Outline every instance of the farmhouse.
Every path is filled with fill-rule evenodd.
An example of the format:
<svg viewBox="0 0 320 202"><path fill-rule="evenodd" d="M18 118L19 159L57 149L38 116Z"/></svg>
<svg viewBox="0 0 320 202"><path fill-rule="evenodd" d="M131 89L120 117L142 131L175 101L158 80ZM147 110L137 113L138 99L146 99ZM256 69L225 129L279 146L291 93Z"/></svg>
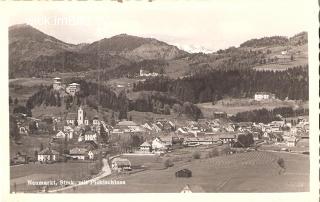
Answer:
<svg viewBox="0 0 320 202"><path fill-rule="evenodd" d="M145 142L144 143L140 145L140 151L146 153L150 153L152 149L152 147L147 141Z"/></svg>
<svg viewBox="0 0 320 202"><path fill-rule="evenodd" d="M57 161L59 157L59 153L57 151L53 150L49 149L51 148L47 148L39 152L37 158L39 162L56 161Z"/></svg>
<svg viewBox="0 0 320 202"><path fill-rule="evenodd" d="M288 138L287 141L287 145L288 147L292 147L296 146L297 141L295 137L290 137L292 138Z"/></svg>
<svg viewBox="0 0 320 202"><path fill-rule="evenodd" d="M87 149L83 148L80 148L76 147L76 148L71 149L69 153L70 153L70 156L74 159L81 160L85 160L86 157L88 152Z"/></svg>
<svg viewBox="0 0 320 202"><path fill-rule="evenodd" d="M111 166L113 171L114 170L119 172L124 171L130 171L131 169L131 164L129 160L128 159L120 158L114 158L112 161Z"/></svg>
<svg viewBox="0 0 320 202"><path fill-rule="evenodd" d="M227 113L223 112L214 112L213 115L214 118L217 119L223 118L227 118Z"/></svg>
<svg viewBox="0 0 320 202"><path fill-rule="evenodd" d="M266 92L256 92L254 96L254 98L256 101L267 100L271 99L275 99L275 94L270 93Z"/></svg>
<svg viewBox="0 0 320 202"><path fill-rule="evenodd" d="M171 136L169 137L157 137L153 140L151 146L152 144L152 149L155 150L164 150L168 149L171 145L172 147L172 138Z"/></svg>
<svg viewBox="0 0 320 202"><path fill-rule="evenodd" d="M237 140L237 136L234 134L221 134L223 135L219 135L219 140L223 142L224 144L229 143L235 142Z"/></svg>
<svg viewBox="0 0 320 202"><path fill-rule="evenodd" d="M92 131L87 131L86 133L85 131L84 140L87 141L97 141L97 133L96 133Z"/></svg>

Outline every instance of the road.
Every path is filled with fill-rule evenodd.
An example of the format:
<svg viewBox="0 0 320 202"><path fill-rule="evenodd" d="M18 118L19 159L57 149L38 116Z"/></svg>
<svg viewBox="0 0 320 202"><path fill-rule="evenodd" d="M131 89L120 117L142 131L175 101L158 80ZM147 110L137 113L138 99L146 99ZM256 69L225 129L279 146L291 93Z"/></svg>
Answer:
<svg viewBox="0 0 320 202"><path fill-rule="evenodd" d="M101 170L101 173L97 176L87 181L95 182L111 174L111 170L107 159L103 159L103 166ZM54 193L67 190L70 189L80 186L84 185L86 184L74 184L76 185L72 185L65 187L53 190L49 190L48 192L50 193Z"/></svg>

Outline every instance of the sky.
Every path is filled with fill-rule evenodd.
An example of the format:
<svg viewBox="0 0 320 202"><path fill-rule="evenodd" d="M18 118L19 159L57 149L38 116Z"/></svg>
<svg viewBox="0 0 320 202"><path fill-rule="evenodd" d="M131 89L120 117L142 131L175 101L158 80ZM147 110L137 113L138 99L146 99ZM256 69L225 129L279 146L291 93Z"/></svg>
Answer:
<svg viewBox="0 0 320 202"><path fill-rule="evenodd" d="M66 42L75 44L82 43L89 43L123 33L144 37L152 37L187 50L194 50L213 51L239 45L249 39L275 35L286 36L292 36L302 31L307 31L309 18L308 5L302 0L197 0L179 0L173 1L155 0L151 3L146 0L117 2L104 0L99 2L70 3L66 2L53 4L47 2L35 4L24 4L10 11L9 25L27 23L47 34Z"/></svg>

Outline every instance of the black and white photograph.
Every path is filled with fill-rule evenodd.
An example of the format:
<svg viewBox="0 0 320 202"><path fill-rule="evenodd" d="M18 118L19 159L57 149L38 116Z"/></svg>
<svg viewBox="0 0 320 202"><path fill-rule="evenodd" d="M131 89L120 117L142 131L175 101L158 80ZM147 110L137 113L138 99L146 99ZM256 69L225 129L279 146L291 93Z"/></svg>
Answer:
<svg viewBox="0 0 320 202"><path fill-rule="evenodd" d="M319 133L311 133L309 110L310 92L310 74L319 67L310 67L309 5L302 0L238 1L156 1L103 1L83 7L41 5L37 7L25 3L9 13L7 28L8 44L3 44L8 51L7 64L8 94L7 101L9 133L0 134L8 137L4 143L8 145L9 194L30 193L36 194L127 193L305 193L311 190L311 162L310 153L311 135L317 142Z"/></svg>

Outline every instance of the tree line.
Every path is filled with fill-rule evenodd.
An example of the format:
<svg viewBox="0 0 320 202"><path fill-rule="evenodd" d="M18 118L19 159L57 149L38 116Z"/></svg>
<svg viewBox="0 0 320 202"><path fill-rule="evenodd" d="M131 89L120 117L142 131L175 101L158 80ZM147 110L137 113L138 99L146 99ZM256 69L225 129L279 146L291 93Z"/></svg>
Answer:
<svg viewBox="0 0 320 202"><path fill-rule="evenodd" d="M302 109L297 109L295 110L290 107L278 107L280 108L275 108L271 110L268 110L264 108L250 111L240 112L230 118L232 121L237 122L246 122L265 123L269 123L273 121L280 121L281 119L280 115L285 118L290 117L300 116L304 115L308 115L308 109L300 108Z"/></svg>

